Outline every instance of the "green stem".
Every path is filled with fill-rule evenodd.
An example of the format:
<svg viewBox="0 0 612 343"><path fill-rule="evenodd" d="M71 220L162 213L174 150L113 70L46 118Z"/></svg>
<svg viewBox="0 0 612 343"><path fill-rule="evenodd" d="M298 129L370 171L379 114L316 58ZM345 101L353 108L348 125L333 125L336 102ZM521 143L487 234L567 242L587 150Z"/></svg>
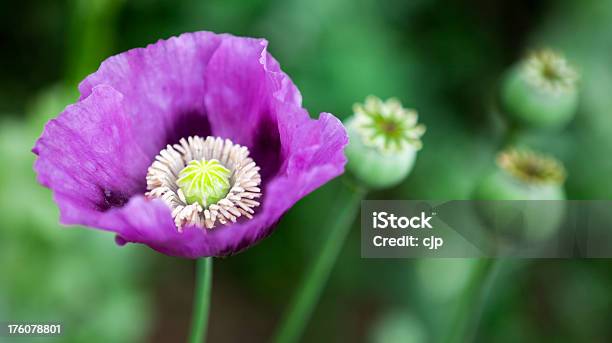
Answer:
<svg viewBox="0 0 612 343"><path fill-rule="evenodd" d="M194 294L192 320L190 334L188 342L191 343L200 343L205 342L208 321L212 280L212 257L208 257L197 260L196 265L196 277Z"/></svg>
<svg viewBox="0 0 612 343"><path fill-rule="evenodd" d="M69 43L66 59L68 63L66 73L67 86L71 89L75 87L82 78L96 70L102 61L113 52L116 23L119 12L126 1L122 0L100 0L96 1L82 0L69 0L70 15L68 25L68 35L67 39Z"/></svg>
<svg viewBox="0 0 612 343"><path fill-rule="evenodd" d="M466 288L464 295L460 298L457 312L449 332L449 336L444 341L449 343L456 342L469 342L473 341L476 330L487 299L496 270L497 263L497 259L487 258L479 259L476 269L472 273L469 283Z"/></svg>
<svg viewBox="0 0 612 343"><path fill-rule="evenodd" d="M280 324L273 341L279 343L290 343L297 342L306 326L317 303L343 245L354 220L359 211L361 201L366 194L365 190L353 187L345 179L335 201L335 209L329 212L331 216L331 222L323 226L328 228L328 234L317 256L305 274L293 301Z"/></svg>
<svg viewBox="0 0 612 343"><path fill-rule="evenodd" d="M521 128L518 124L514 123L509 123L501 143L501 149L509 148L518 144L521 132Z"/></svg>

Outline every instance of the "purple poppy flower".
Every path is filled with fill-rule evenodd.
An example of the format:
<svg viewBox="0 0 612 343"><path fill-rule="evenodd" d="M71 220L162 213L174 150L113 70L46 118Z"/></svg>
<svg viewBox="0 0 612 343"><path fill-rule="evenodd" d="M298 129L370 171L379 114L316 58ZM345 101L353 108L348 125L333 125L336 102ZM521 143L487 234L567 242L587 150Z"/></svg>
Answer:
<svg viewBox="0 0 612 343"><path fill-rule="evenodd" d="M39 182L52 190L60 211L62 224L78 224L115 232L117 243L142 243L168 255L192 258L227 255L241 251L268 236L283 214L302 197L343 172L345 161L343 150L349 139L339 120L326 112L314 121L301 106L301 94L267 50L267 41L206 32L188 33L110 57L79 85L81 96L78 102L69 106L55 119L48 122L33 151L38 156L34 167ZM226 185L222 193L189 200L189 191L205 185ZM186 181L187 187L178 186L178 177ZM215 164L206 165L212 157Z"/></svg>

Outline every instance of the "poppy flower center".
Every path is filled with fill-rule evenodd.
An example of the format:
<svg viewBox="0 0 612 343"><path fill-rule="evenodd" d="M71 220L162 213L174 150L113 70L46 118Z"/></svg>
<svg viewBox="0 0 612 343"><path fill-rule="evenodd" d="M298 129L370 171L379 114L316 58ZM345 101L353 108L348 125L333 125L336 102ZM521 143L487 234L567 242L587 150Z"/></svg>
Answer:
<svg viewBox="0 0 612 343"><path fill-rule="evenodd" d="M241 217L252 219L255 207L261 205L256 199L261 197L259 166L249 157L249 150L245 147L233 143L229 140L210 136L204 139L196 136L181 139L179 144L169 145L156 156L155 161L147 171L147 197L161 199L169 206L176 225L180 231L185 225L211 229L218 224L235 223Z"/></svg>
<svg viewBox="0 0 612 343"><path fill-rule="evenodd" d="M176 182L185 195L188 204L198 203L205 207L216 203L227 195L230 187L229 176L230 178L230 171L222 165L215 159L210 160L193 160L188 162L187 166L180 171Z"/></svg>

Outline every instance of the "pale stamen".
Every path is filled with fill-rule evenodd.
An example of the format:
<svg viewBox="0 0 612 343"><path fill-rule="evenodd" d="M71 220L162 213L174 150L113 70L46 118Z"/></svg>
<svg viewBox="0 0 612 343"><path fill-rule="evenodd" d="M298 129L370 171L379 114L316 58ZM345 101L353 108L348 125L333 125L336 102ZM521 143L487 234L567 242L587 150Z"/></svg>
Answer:
<svg viewBox="0 0 612 343"><path fill-rule="evenodd" d="M149 198L159 198L169 206L176 225L179 230L186 226L194 226L211 229L218 223L222 224L235 223L240 217L253 218L254 208L261 204L257 199L261 197L261 178L259 172L260 168L256 164L249 156L249 150L245 147L233 143L229 140L210 136L205 139L196 136L181 139L179 144L169 145L156 156L155 161L149 168L146 179L148 191L145 195ZM177 182L182 171L193 161L214 161L229 171L229 190L225 196L216 202L209 204L199 201L188 201L183 191Z"/></svg>

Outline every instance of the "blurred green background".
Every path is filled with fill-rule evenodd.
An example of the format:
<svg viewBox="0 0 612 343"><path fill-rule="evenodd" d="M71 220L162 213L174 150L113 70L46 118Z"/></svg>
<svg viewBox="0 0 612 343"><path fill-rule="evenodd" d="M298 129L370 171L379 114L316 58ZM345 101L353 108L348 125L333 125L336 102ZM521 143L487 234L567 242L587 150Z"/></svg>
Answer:
<svg viewBox="0 0 612 343"><path fill-rule="evenodd" d="M549 47L562 51L581 73L579 112L573 122L560 132L527 132L519 138L528 145L561 158L568 170L567 192L570 199L612 199L612 0L557 1L327 0L215 0L211 1L135 0L30 0L3 4L0 18L2 49L0 56L0 200L0 321L47 320L64 322L65 334L59 339L41 338L40 342L179 342L185 339L189 323L193 282L193 262L159 255L142 246L116 247L111 234L93 230L59 227L57 210L49 191L36 184L31 149L45 122L77 99L76 85L108 56L186 31L207 30L268 38L271 52L302 91L304 104L313 116L324 110L343 118L350 115L352 104L370 94L399 97L406 106L417 109L428 130L415 169L406 182L390 191L372 194L370 198L425 199L468 199L477 181L492 163L504 130L494 109L496 89L501 74L530 48ZM304 336L305 342L438 342L448 331L452 316L475 265L473 260L361 260L358 228L354 228L335 268L329 284ZM474 338L480 342L612 342L612 264L604 260L504 260L492 285ZM234 257L216 260L209 337L210 342L267 342L308 261L314 256L327 230L316 213L324 213L338 184L332 182L301 201L281 222L277 231L262 243Z"/></svg>

